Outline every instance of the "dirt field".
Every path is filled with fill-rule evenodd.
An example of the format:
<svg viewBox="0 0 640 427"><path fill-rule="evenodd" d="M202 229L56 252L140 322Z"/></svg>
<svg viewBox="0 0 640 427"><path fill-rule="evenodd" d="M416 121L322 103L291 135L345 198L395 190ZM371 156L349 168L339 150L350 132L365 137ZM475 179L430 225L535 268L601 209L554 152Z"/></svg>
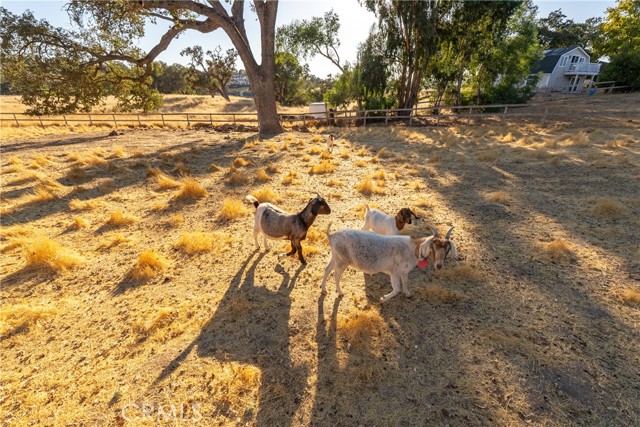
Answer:
<svg viewBox="0 0 640 427"><path fill-rule="evenodd" d="M626 426L640 425L640 132L637 120L612 121L609 126L506 124L425 128L312 129L310 133L288 133L262 140L249 133L218 133L205 129L162 130L152 129L125 130L110 138L107 131L15 138L2 142L2 189L0 347L2 356L0 408L1 425L135 426L150 425L361 426ZM331 277L326 297L318 289L329 254L324 231L331 220L333 229L360 227L365 203L391 213L408 206L424 218L406 229L407 234L426 237L431 223L444 233L451 225L459 256L440 271L415 269L409 276L412 299L399 295L383 306L377 300L392 289L387 275L368 276L350 269L342 277L343 298L338 298ZM252 233L254 207L242 200L248 193L297 212L318 192L326 198L333 213L318 217L303 245L309 265L275 255L289 248L283 241L269 252L255 250ZM338 138L333 153L325 152L325 135L332 131Z"/></svg>

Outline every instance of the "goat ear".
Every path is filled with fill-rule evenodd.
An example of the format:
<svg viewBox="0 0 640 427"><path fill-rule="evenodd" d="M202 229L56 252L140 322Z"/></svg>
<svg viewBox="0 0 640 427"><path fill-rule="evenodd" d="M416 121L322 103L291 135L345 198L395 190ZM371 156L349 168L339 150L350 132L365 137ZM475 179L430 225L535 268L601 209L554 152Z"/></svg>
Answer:
<svg viewBox="0 0 640 427"><path fill-rule="evenodd" d="M424 258L428 257L429 253L434 237L435 236L429 236L420 246L420 257Z"/></svg>
<svg viewBox="0 0 640 427"><path fill-rule="evenodd" d="M453 259L456 259L457 255L456 248L455 249L455 244L451 241L448 242L452 255Z"/></svg>

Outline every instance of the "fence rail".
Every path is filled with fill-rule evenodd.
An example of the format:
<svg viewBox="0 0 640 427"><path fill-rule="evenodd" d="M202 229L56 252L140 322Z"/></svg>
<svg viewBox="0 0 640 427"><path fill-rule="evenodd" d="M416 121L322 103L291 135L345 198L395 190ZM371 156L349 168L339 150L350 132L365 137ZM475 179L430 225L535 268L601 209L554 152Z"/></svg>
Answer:
<svg viewBox="0 0 640 427"><path fill-rule="evenodd" d="M603 110L593 106L587 111L573 112L565 106L559 106L550 102L542 104L503 104L460 106L442 106L420 107L405 109L357 110L330 110L323 113L279 113L281 123L292 126L299 123L305 126L310 123L339 126L365 126L373 124L385 124L402 122L409 126L438 125L447 121L465 121L469 123L473 120L484 118L508 119L513 118L526 118L544 123L549 120L558 119L570 119L576 117L591 119L595 116L617 118L628 115L640 117L640 108L635 108L630 111L625 109ZM33 125L45 127L49 125L62 125L69 126L75 124L104 125L117 128L121 126L130 126L185 124L189 126L207 125L213 127L217 125L250 126L257 126L258 118L256 112L218 113L190 112L178 113L81 113L47 116L32 116L22 113L10 113L0 112L0 125L17 127Z"/></svg>

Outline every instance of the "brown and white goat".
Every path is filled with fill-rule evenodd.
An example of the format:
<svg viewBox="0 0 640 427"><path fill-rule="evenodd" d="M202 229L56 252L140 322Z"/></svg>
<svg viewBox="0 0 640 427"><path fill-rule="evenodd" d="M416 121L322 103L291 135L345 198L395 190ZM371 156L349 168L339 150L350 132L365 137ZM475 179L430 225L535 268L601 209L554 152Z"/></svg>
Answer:
<svg viewBox="0 0 640 427"><path fill-rule="evenodd" d="M261 203L253 196L249 195L245 198L254 204L256 208L254 220L254 228L253 232L256 246L259 250L258 236L262 234L266 251L269 247L268 239L277 240L289 240L291 243L291 251L279 256L289 256L293 255L297 252L301 263L306 264L303 254L301 243L306 237L307 232L319 214L330 214L331 210L329 206L323 198L318 194L317 197L310 199L305 208L297 214L290 214L282 210L270 203Z"/></svg>
<svg viewBox="0 0 640 427"><path fill-rule="evenodd" d="M368 205L365 205L366 210L363 224L361 228L363 230L371 230L376 233L386 235L399 235L401 230L405 227L406 224L412 224L412 216L416 219L420 218L409 208L401 208L394 217L376 209L370 209Z"/></svg>

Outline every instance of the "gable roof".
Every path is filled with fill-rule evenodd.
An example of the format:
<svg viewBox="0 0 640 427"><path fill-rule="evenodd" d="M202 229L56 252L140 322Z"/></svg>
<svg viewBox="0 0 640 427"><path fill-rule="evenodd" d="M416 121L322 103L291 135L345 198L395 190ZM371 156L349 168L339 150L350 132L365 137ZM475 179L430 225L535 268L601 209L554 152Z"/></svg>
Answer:
<svg viewBox="0 0 640 427"><path fill-rule="evenodd" d="M532 67L531 74L535 74L539 72L547 73L551 73L553 71L561 56L577 48L582 49L580 46L574 45L574 46L549 49L545 50L543 59L539 61Z"/></svg>

